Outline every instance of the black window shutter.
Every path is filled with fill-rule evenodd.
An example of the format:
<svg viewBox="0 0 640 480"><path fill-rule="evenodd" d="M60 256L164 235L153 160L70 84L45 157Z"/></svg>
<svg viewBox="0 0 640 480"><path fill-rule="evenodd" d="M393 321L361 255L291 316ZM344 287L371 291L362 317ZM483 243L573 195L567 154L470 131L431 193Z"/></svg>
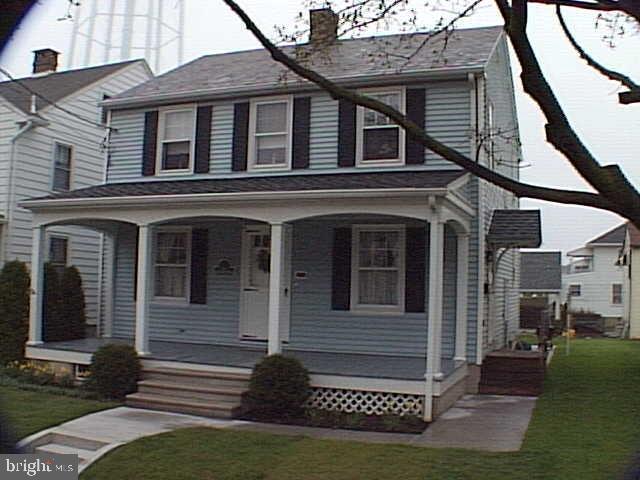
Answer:
<svg viewBox="0 0 640 480"><path fill-rule="evenodd" d="M351 249L352 233L350 228L335 228L334 235L332 258L332 310L350 310L351 283Z"/></svg>
<svg viewBox="0 0 640 480"><path fill-rule="evenodd" d="M419 89L407 89L406 94L406 114L407 118L423 130L425 126L425 88ZM424 163L425 157L425 149L423 145L410 138L407 133L405 146L406 154L406 164L420 164Z"/></svg>
<svg viewBox="0 0 640 480"><path fill-rule="evenodd" d="M134 254L133 263L133 297L134 303L137 299L138 275L138 257L139 235L139 229L136 229L135 236Z"/></svg>
<svg viewBox="0 0 640 480"><path fill-rule="evenodd" d="M143 141L143 151L142 174L144 176L153 176L155 172L158 127L158 111L149 111L145 113L145 125Z"/></svg>
<svg viewBox="0 0 640 480"><path fill-rule="evenodd" d="M232 155L232 171L243 171L247 170L248 139L249 121L249 102L234 104L234 125L233 132Z"/></svg>
<svg viewBox="0 0 640 480"><path fill-rule="evenodd" d="M309 151L310 123L311 97L299 97L294 99L293 112L293 151L292 168L297 169L308 168L309 164Z"/></svg>
<svg viewBox="0 0 640 480"><path fill-rule="evenodd" d="M191 256L191 276L190 303L195 304L207 304L207 275L208 237L208 229L192 229Z"/></svg>
<svg viewBox="0 0 640 480"><path fill-rule="evenodd" d="M212 106L202 106L197 108L196 131L195 158L195 162L194 173L205 173L209 172L210 149L211 137L211 124Z"/></svg>
<svg viewBox="0 0 640 480"><path fill-rule="evenodd" d="M425 228L406 228L405 289L405 312L425 312L425 281L426 259L426 233Z"/></svg>
<svg viewBox="0 0 640 480"><path fill-rule="evenodd" d="M356 105L348 100L339 100L339 119L338 142L338 166L343 167L350 167L355 165L356 139Z"/></svg>

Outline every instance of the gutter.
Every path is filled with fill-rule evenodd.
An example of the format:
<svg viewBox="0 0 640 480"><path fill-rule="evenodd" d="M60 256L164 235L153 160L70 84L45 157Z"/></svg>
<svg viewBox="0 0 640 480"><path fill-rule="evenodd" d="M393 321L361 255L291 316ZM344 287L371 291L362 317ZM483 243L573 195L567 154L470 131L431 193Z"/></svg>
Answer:
<svg viewBox="0 0 640 480"><path fill-rule="evenodd" d="M286 93L298 93L323 90L311 82L305 81L290 85L283 83L275 86L272 82L244 87L232 87L226 88L193 90L186 92L159 94L151 94L144 96L119 99L115 98L106 100L99 104L110 109L140 107L165 103L179 103L188 101L229 99L237 97L270 95ZM446 67L424 71L411 72L400 74L367 75L331 78L331 80L343 87L351 88L388 85L403 83L419 82L434 79L449 79L453 76L460 76L463 81L468 73L480 73L484 71L484 65L477 65L469 67Z"/></svg>
<svg viewBox="0 0 640 480"><path fill-rule="evenodd" d="M20 202L19 206L33 211L72 207L144 206L161 204L165 205L172 200L180 201L181 206L187 203L193 204L208 203L212 201L228 201L279 200L322 199L339 198L365 198L375 196L395 196L406 197L420 195L429 195L446 196L449 192L448 188L395 188L393 189L366 189L314 190L219 193L151 195L139 196L88 198L44 199L27 200Z"/></svg>

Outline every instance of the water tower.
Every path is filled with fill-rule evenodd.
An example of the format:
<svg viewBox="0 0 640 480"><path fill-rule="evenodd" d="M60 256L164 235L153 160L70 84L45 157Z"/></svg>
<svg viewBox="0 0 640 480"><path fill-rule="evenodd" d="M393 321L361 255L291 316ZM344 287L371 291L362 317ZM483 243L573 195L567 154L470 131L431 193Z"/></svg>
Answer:
<svg viewBox="0 0 640 480"><path fill-rule="evenodd" d="M184 25L185 13L184 0L69 0L69 12L66 18L73 20L73 28L68 57L67 68L77 68L144 57L157 74L180 65L183 61L184 47Z"/></svg>

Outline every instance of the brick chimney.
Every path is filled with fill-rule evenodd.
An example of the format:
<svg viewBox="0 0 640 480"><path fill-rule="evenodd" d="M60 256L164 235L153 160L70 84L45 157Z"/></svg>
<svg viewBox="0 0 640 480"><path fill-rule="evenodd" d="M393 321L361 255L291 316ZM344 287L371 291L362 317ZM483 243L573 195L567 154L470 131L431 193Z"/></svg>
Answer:
<svg viewBox="0 0 640 480"><path fill-rule="evenodd" d="M310 43L316 45L327 45L333 43L337 38L339 15L335 13L329 8L322 8L310 10Z"/></svg>
<svg viewBox="0 0 640 480"><path fill-rule="evenodd" d="M34 51L33 74L37 74L55 72L57 68L58 60L58 54L60 53L52 49L47 48Z"/></svg>

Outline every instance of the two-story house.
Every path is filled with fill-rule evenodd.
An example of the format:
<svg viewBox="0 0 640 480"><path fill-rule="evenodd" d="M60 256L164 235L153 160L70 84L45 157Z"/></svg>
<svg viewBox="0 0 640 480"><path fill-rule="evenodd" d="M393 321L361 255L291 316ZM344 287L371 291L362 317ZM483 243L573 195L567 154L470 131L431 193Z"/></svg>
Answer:
<svg viewBox="0 0 640 480"><path fill-rule="evenodd" d="M569 310L577 312L583 311L601 315L605 321L605 327L607 331L613 331L623 316L624 308L624 269L618 262L619 254L624 242L627 229L626 224L621 224L588 242L584 246L566 253L571 262L563 267L562 282L562 300L568 302Z"/></svg>
<svg viewBox="0 0 640 480"><path fill-rule="evenodd" d="M104 182L105 151L102 147L108 137L106 122L106 110L99 105L107 96L114 96L151 78L152 74L144 61L132 61L56 73L58 53L50 49L35 51L32 76L0 83L0 212L2 216L0 252L0 263L12 260L30 262L32 249L32 214L18 203L29 197L65 192ZM85 290L88 324L95 326L100 315L99 282L101 263L101 235L96 231L73 227L53 226L47 230L44 247L46 260L61 266L75 265L81 273Z"/></svg>
<svg viewBox="0 0 640 480"><path fill-rule="evenodd" d="M259 357L280 352L298 357L311 373L313 406L371 413L390 412L419 415L430 421L473 385L485 354L508 343L518 333L518 248L539 246L539 212L520 211L515 196L473 177L408 138L403 130L383 116L332 96L289 73L262 49L203 57L106 101L114 130L105 184L23 202L34 214L34 279L28 357L84 365L99 345L115 341L136 345L147 374L128 404L205 414L232 414L234 392L226 390L226 400L205 397L192 378L245 381ZM400 35L340 41L332 38L316 51L316 26L336 34L335 16L329 9L313 10L310 43L299 46L311 66L335 81L394 105L442 141L506 175L518 177L517 121L507 46L501 27L459 30L446 39L438 35L421 48L426 34ZM75 225L99 230L107 238L102 339L49 344L41 341L41 266L45 227L54 224Z"/></svg>

